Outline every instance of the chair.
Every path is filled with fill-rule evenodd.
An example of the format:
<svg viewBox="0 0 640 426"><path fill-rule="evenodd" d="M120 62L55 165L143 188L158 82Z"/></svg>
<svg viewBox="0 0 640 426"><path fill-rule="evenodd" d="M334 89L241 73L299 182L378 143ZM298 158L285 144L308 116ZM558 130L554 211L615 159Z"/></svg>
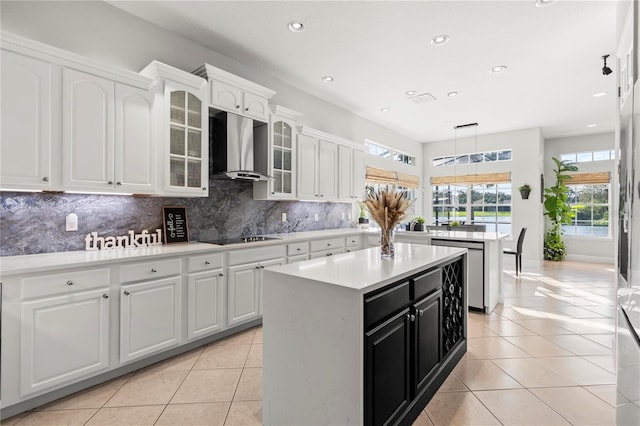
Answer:
<svg viewBox="0 0 640 426"><path fill-rule="evenodd" d="M515 256L516 274L517 277L522 270L522 248L525 235L527 227L523 227L520 232L517 243L516 250L506 249L502 250L504 254L511 254Z"/></svg>

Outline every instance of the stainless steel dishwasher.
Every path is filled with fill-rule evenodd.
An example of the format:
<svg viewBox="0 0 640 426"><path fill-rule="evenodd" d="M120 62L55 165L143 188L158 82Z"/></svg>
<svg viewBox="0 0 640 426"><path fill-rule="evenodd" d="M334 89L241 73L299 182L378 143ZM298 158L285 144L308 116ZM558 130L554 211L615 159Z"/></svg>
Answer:
<svg viewBox="0 0 640 426"><path fill-rule="evenodd" d="M484 244L480 242L467 241L443 239L431 238L431 245L440 246L456 247L468 249L468 256L467 265L468 275L467 280L468 304L469 308L474 310L485 311L484 294L484 279L485 275L484 266Z"/></svg>

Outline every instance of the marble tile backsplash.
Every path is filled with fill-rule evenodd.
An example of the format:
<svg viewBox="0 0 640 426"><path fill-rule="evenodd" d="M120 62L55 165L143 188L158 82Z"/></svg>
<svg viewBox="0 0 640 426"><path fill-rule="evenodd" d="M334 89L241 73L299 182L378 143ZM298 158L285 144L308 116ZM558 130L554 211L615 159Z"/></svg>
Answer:
<svg viewBox="0 0 640 426"><path fill-rule="evenodd" d="M209 198L178 198L40 193L0 192L0 256L6 256L79 250L85 250L85 235L96 230L101 236L124 235L129 229L139 232L145 229L151 231L162 227L162 206L186 206L190 240L225 238L253 235L344 228L351 227L351 221L347 219L352 210L351 203L321 203L294 201L253 201L253 182L218 180L211 184ZM65 231L65 220L68 213L78 214L78 231L70 232ZM281 213L287 213L287 222L281 222ZM314 220L317 212L319 220Z"/></svg>

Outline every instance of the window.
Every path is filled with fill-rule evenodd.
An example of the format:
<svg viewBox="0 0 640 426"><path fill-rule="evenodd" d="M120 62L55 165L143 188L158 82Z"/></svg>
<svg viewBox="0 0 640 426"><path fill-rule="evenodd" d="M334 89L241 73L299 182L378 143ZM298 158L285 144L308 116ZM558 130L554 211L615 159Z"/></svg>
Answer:
<svg viewBox="0 0 640 426"><path fill-rule="evenodd" d="M579 163L596 161L611 160L615 160L615 150L602 150L600 151L572 153L567 153L561 154L560 159L562 161L567 161L575 163Z"/></svg>
<svg viewBox="0 0 640 426"><path fill-rule="evenodd" d="M435 167L449 166L457 164L472 164L485 162L506 161L510 161L512 158L512 150L499 150L501 151L480 152L465 154L460 154L455 156L437 157L432 159L432 166Z"/></svg>
<svg viewBox="0 0 640 426"><path fill-rule="evenodd" d="M413 156L400 152L391 149L374 143L369 141L365 141L365 145L367 148L369 154L379 157L411 165L415 165L416 161L415 156Z"/></svg>
<svg viewBox="0 0 640 426"><path fill-rule="evenodd" d="M437 225L450 223L455 220L463 224L485 224L487 232L511 233L511 183L483 183L485 184L462 185L436 185L432 187L433 199L432 223Z"/></svg>
<svg viewBox="0 0 640 426"><path fill-rule="evenodd" d="M609 192L610 184L581 184L577 185L566 185L569 189L569 203L576 213L570 225L563 225L563 231L565 235L581 237L601 237L606 238L610 236L609 219Z"/></svg>

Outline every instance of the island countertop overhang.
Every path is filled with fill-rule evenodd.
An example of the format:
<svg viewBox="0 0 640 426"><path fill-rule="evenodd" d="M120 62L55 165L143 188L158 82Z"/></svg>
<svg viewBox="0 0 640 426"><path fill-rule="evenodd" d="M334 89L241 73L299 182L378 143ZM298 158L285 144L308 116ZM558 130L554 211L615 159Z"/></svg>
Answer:
<svg viewBox="0 0 640 426"><path fill-rule="evenodd" d="M356 291L363 294L375 290L393 282L406 278L455 258L467 252L467 249L404 243L396 243L395 248L395 256L391 259L381 259L380 252L378 247L292 264L268 267L264 273L271 275L284 275L316 282L322 285L333 285Z"/></svg>

